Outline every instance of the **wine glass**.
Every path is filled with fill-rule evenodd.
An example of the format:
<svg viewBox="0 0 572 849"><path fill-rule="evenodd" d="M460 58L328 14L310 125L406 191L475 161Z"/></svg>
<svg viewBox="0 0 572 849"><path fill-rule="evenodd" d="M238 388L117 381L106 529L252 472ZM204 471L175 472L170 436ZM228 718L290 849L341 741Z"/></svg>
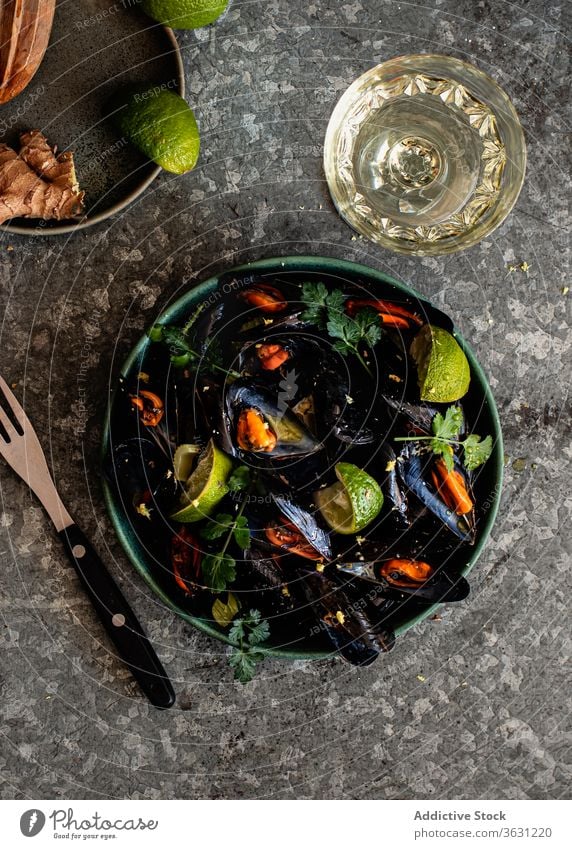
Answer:
<svg viewBox="0 0 572 849"><path fill-rule="evenodd" d="M516 111L506 94L490 77L468 63L443 55L413 55L395 58L367 71L346 90L334 109L325 135L324 166L332 198L340 214L354 229L374 242L399 252L426 255L445 254L474 245L504 221L517 200L524 178L527 157L524 136Z"/></svg>

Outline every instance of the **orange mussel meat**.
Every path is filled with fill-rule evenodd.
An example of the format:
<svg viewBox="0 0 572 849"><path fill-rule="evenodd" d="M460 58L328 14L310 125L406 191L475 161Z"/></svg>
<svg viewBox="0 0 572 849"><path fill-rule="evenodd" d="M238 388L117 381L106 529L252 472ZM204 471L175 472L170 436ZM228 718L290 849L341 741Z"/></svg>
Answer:
<svg viewBox="0 0 572 849"><path fill-rule="evenodd" d="M277 442L277 438L270 426L261 413L254 409L245 409L239 414L237 425L237 440L239 447L246 451L265 452L271 452L276 446Z"/></svg>
<svg viewBox="0 0 572 849"><path fill-rule="evenodd" d="M257 348L257 356L263 369L268 370L274 370L278 368L289 359L289 352L283 346L278 344L264 343Z"/></svg>
<svg viewBox="0 0 572 849"><path fill-rule="evenodd" d="M443 460L440 459L435 462L435 466L431 474L433 483L438 493L448 507L458 515L464 515L472 511L474 505L468 491L467 486L462 474L456 469L449 471L446 466Z"/></svg>
<svg viewBox="0 0 572 849"><path fill-rule="evenodd" d="M432 568L427 562L408 559L394 558L382 563L379 569L379 575L387 579L392 585L397 587L402 586L407 587L413 584L420 584L429 579L433 572Z"/></svg>

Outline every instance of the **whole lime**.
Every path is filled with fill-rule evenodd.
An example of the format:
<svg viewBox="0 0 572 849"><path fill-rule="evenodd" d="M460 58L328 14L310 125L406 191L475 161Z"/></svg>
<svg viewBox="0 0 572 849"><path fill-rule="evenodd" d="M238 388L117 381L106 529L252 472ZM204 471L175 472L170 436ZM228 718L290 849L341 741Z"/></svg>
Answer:
<svg viewBox="0 0 572 849"><path fill-rule="evenodd" d="M161 87L157 87L134 91L121 98L121 105L115 109L114 118L122 134L147 156L169 172L181 174L192 169L197 162L200 146L199 130L193 112L184 99L178 95Z"/></svg>
<svg viewBox="0 0 572 849"><path fill-rule="evenodd" d="M205 26L215 21L227 8L229 0L143 0L142 5L143 10L151 17L164 25L177 29L193 29Z"/></svg>

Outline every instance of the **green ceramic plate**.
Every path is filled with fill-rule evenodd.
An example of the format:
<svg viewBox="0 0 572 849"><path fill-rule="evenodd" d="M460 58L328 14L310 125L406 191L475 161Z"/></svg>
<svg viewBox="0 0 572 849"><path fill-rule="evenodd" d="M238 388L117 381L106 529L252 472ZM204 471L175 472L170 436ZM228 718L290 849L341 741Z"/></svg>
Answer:
<svg viewBox="0 0 572 849"><path fill-rule="evenodd" d="M472 370L472 385L469 415L478 433L493 435L494 447L492 456L480 470L478 481L478 497L484 513L480 521L476 544L469 550L462 550L461 561L456 560L455 565L465 577L476 564L492 528L499 506L503 473L503 448L501 428L496 405L486 377L469 345L456 333L456 337L466 352ZM237 278L252 274L284 277L301 273L315 279L324 276L341 282L356 282L381 297L389 298L405 294L426 303L422 297L411 288L383 273L361 265L332 258L318 257L279 257L259 261L224 272L225 280L231 275ZM175 596L168 593L157 579L154 563L139 539L115 489L105 481L104 488L107 507L120 542L136 569L162 601L188 622L214 638L229 644L228 638L210 622L191 615L179 606ZM209 297L217 288L220 278L215 276L196 286L173 303L154 323L167 324L182 324L198 303ZM133 350L121 370L121 376L128 380L140 371L140 363L150 343L147 336L143 336ZM265 651L270 655L291 659L332 657L332 651L293 650L268 647ZM398 636L435 612L437 604L414 616L404 617L394 631ZM103 438L103 457L107 456L110 440L110 425L114 401L112 396L106 419Z"/></svg>

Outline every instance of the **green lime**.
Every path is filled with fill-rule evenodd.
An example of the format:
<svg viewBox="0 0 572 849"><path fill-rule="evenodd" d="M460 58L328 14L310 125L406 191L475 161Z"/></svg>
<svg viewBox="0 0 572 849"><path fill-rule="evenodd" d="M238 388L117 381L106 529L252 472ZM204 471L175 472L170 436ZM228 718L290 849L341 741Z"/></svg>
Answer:
<svg viewBox="0 0 572 849"><path fill-rule="evenodd" d="M184 99L175 93L158 87L134 91L116 102L119 106L116 111L114 117L122 134L148 157L169 172L181 174L190 170L195 166L199 155L200 141L199 130L193 112Z"/></svg>
<svg viewBox="0 0 572 849"><path fill-rule="evenodd" d="M213 22L226 10L229 0L143 0L142 5L143 10L152 18L165 25L177 29L193 29L205 26Z"/></svg>
<svg viewBox="0 0 572 849"><path fill-rule="evenodd" d="M417 365L419 387L421 400L436 403L448 403L458 400L467 393L470 381L470 367L465 354L453 336L444 329L431 325L424 325L414 338L410 348L410 352Z"/></svg>
<svg viewBox="0 0 572 849"><path fill-rule="evenodd" d="M379 513L383 505L383 494L378 484L369 474L353 464L342 462L335 465L335 471L338 481L326 489L320 490L315 493L314 497L320 512L330 527L335 531L342 534L352 534L363 530Z"/></svg>
<svg viewBox="0 0 572 849"><path fill-rule="evenodd" d="M200 446L193 444L180 444L176 450L173 459L173 465L175 477L177 480L186 482L192 472L201 450Z"/></svg>
<svg viewBox="0 0 572 849"><path fill-rule="evenodd" d="M194 471L186 482L186 490L181 499L181 509L170 516L172 520L184 523L196 522L210 515L218 503L228 492L227 480L231 473L233 464L229 457L214 445L212 439L200 458Z"/></svg>

